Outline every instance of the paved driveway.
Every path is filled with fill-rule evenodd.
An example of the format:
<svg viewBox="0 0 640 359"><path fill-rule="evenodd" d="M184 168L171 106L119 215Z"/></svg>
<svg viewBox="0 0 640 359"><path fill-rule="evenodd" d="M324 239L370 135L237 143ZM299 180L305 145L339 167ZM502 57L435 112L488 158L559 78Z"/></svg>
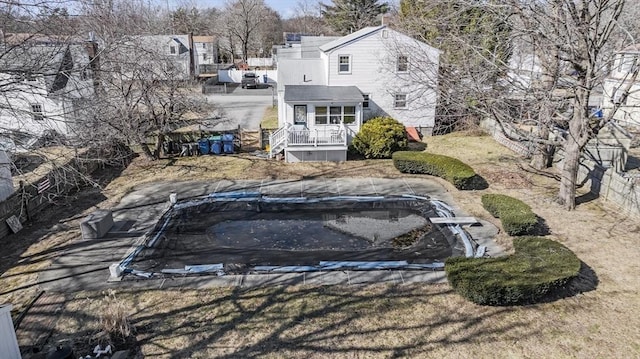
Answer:
<svg viewBox="0 0 640 359"><path fill-rule="evenodd" d="M215 104L218 108L218 114L222 119L211 129L218 130L233 129L239 126L245 129L252 130L257 130L262 119L266 109L276 101L276 93L274 87L262 87L255 89L244 89L239 86L228 86L228 94L210 94L206 95L208 102Z"/></svg>

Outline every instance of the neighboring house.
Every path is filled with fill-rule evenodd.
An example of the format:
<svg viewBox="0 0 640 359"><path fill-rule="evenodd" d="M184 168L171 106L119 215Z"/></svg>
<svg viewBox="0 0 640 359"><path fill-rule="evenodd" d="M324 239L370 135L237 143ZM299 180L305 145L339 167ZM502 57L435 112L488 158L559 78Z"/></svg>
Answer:
<svg viewBox="0 0 640 359"><path fill-rule="evenodd" d="M217 69L216 65L218 62L218 48L216 38L213 36L192 36L193 46L193 58L194 62L195 76L201 78L211 77L217 75Z"/></svg>
<svg viewBox="0 0 640 359"><path fill-rule="evenodd" d="M327 160L332 161L345 161L347 148L354 135L358 133L363 122L370 118L378 116L389 116L409 127L416 127L426 134L430 134L434 126L435 111L437 95L437 81L439 50L385 26L368 27L343 37L301 37L300 43L279 49L277 58L278 76L277 84L279 129L270 138L270 155L283 151L287 162Z"/></svg>
<svg viewBox="0 0 640 359"><path fill-rule="evenodd" d="M616 53L611 71L609 75L604 82L602 110L605 117L609 116L615 110L613 118L621 125L625 127L636 127L640 128L640 74L635 79L633 74L638 72L638 66L640 66L640 44L636 44L628 47Z"/></svg>
<svg viewBox="0 0 640 359"><path fill-rule="evenodd" d="M119 48L125 58L121 58L121 62L126 64L127 59L134 61L146 61L146 64L136 64L146 67L156 75L162 75L159 80L176 80L185 81L193 79L195 72L195 62L193 58L194 54L191 44L192 40L190 35L143 35L139 36L130 36ZM123 68L122 70L125 74L127 69ZM131 66L131 68L137 68L140 66ZM169 63L171 68L166 68Z"/></svg>
<svg viewBox="0 0 640 359"><path fill-rule="evenodd" d="M3 55L0 60L0 137L7 137L18 146L43 136L55 133L67 136L72 136L81 111L86 102L94 93L94 82L93 75L95 68L94 59L96 47L94 42L85 42L63 43L53 41L49 42L25 43L21 45L6 43L0 44L0 51Z"/></svg>

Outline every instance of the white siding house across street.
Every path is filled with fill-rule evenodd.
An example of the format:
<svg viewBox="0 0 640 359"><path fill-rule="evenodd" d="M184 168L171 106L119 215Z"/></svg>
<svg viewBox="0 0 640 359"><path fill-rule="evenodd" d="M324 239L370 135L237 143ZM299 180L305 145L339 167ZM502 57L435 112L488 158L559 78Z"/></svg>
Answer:
<svg viewBox="0 0 640 359"><path fill-rule="evenodd" d="M92 54L93 42L59 43L52 42L45 44L26 44L6 50L5 55L0 61L0 85L3 89L0 99L0 136L14 139L30 137L37 138L52 132L67 136L73 135L75 125L78 120L78 111L82 109L82 101L94 94ZM0 43L0 47L9 45Z"/></svg>
<svg viewBox="0 0 640 359"><path fill-rule="evenodd" d="M278 57L278 112L279 128L270 139L270 156L284 151L286 161L315 160L346 160L346 148L363 123L370 118L380 116L389 116L409 127L416 127L425 134L430 134L434 125L437 90L438 63L440 51L426 44L385 26L365 28L341 38L311 37L308 42L303 36L301 42L303 46L288 48L287 56ZM292 131L310 131L309 138L313 138L315 131L325 130L338 131L339 127L345 134L346 143L339 150L334 143L314 142L312 149L307 142L303 157L299 156L301 150L295 138L286 134ZM307 121L299 121L305 112ZM333 152L327 153L328 145Z"/></svg>
<svg viewBox="0 0 640 359"><path fill-rule="evenodd" d="M636 44L628 47L623 50L616 53L611 71L608 77L604 80L602 106L603 114L606 118L612 114L617 123L625 127L631 127L640 128L640 76L635 78L634 74L638 72L638 66L640 66L640 44Z"/></svg>

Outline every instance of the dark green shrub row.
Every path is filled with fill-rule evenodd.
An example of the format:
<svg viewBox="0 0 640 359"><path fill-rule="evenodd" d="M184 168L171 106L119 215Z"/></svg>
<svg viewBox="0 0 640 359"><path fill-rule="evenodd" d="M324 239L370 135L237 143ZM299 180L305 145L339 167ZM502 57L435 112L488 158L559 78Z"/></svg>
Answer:
<svg viewBox="0 0 640 359"><path fill-rule="evenodd" d="M460 295L475 303L483 305L501 305L528 304L538 302L551 292L564 286L568 281L577 276L581 266L581 262L573 252L561 244L546 238L538 237L520 237L513 240L515 254L509 256L494 258L473 258L455 257L447 259L445 269L449 283Z"/></svg>
<svg viewBox="0 0 640 359"><path fill-rule="evenodd" d="M392 157L394 165L399 171L405 173L426 174L440 177L450 182L458 189L474 189L477 177L475 172L471 167L457 159L446 156L423 152L400 151L394 153Z"/></svg>
<svg viewBox="0 0 640 359"><path fill-rule="evenodd" d="M490 214L496 218L500 218L503 227L506 232L512 236L528 234L534 229L537 223L537 218L535 214L527 204L515 198L509 196L498 194L486 194L481 197L482 205Z"/></svg>
<svg viewBox="0 0 640 359"><path fill-rule="evenodd" d="M363 124L358 134L353 138L352 145L352 149L366 158L390 158L392 154L397 151L406 149L408 146L408 140L405 131L404 125L396 120L388 117L377 117L369 120Z"/></svg>

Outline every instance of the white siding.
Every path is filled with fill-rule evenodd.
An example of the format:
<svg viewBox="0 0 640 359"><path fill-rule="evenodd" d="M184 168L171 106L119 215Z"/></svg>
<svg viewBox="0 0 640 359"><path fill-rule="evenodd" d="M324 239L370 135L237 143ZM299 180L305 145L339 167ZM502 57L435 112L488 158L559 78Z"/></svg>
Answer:
<svg viewBox="0 0 640 359"><path fill-rule="evenodd" d="M21 359L21 355L16 337L15 331L10 313L11 305L0 305L0 351L2 359Z"/></svg>
<svg viewBox="0 0 640 359"><path fill-rule="evenodd" d="M640 128L640 82L635 82L630 89L629 95L623 104L622 102L613 117L619 123L624 126L631 126ZM605 117L610 116L614 109L614 101L619 101L617 100L628 83L623 81L611 78L605 79L603 90L603 102L602 106L603 110L603 114Z"/></svg>
<svg viewBox="0 0 640 359"><path fill-rule="evenodd" d="M439 51L429 46L390 29L381 29L355 41L329 51L327 61L328 77L327 81L329 86L339 86L356 85L364 94L370 94L370 108L365 114L365 118L377 115L388 115L409 126L433 127L435 115L438 62ZM339 74L338 69L338 60L341 55L351 55L351 74ZM396 73L396 63L398 54L407 55L409 59L409 71L405 73ZM408 106L404 109L394 109L395 93L407 93Z"/></svg>
<svg viewBox="0 0 640 359"><path fill-rule="evenodd" d="M22 86L15 85L10 89L5 92L5 96L0 97L0 132L13 131L17 131L31 134L35 136L40 136L45 132L53 130L61 134L70 135L70 126L68 126L66 118L72 110L71 106L67 101L47 96L46 92L41 83L39 85L35 84L26 84ZM32 104L38 104L42 105L44 119L40 121L33 118L31 107ZM4 74L0 74L0 84L8 79L8 75Z"/></svg>

